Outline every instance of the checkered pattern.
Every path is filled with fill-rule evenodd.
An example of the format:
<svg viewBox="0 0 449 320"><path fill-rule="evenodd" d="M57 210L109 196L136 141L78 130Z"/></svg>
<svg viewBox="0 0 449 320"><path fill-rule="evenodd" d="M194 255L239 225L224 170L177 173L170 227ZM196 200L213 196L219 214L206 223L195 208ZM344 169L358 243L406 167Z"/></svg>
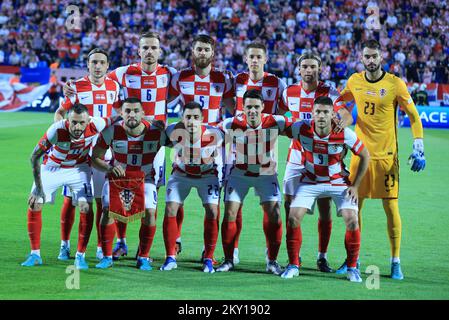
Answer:
<svg viewBox="0 0 449 320"><path fill-rule="evenodd" d="M305 120L312 120L312 115L313 103L316 98L322 96L329 96L334 102L334 111L336 112L345 106L343 99L339 95L338 90L331 86L326 85L325 83L320 81L315 91L308 92L303 88L302 81L288 87L284 90L280 104L280 108L286 112L290 111L294 119ZM288 154L287 161L291 163L301 165L302 163L301 146L298 141L293 140L290 145Z"/></svg>
<svg viewBox="0 0 449 320"><path fill-rule="evenodd" d="M88 163L90 160L89 152L93 141L98 133L107 127L111 125L111 119L94 117L88 125L83 135L77 140L72 140L69 131L69 124L68 120L62 120L55 123L51 126L40 140L38 146L44 151L49 151L44 157L43 164L49 166L65 168L72 168L81 164Z"/></svg>
<svg viewBox="0 0 449 320"><path fill-rule="evenodd" d="M305 170L301 178L301 182L314 184L319 183L329 183L333 185L349 185L350 183L348 178L349 174L345 167L343 160L348 148L357 156L365 148L362 142L351 129L347 128L343 131L339 133L332 133L325 137L320 137L315 133L313 121L301 121L295 123L290 127L291 133L291 137L300 141L304 151L304 162Z"/></svg>
<svg viewBox="0 0 449 320"><path fill-rule="evenodd" d="M232 82L227 73L214 68L207 76L200 76L196 74L193 68L187 68L175 74L171 82L170 91L170 96L180 96L182 103L185 104L189 102L194 101L202 105L203 111L203 124L214 125L218 124L221 120L221 104L223 99L232 98Z"/></svg>
<svg viewBox="0 0 449 320"><path fill-rule="evenodd" d="M232 149L235 153L231 170L235 168L244 171L244 175L249 176L254 176L274 174L277 172L276 150L278 135L293 123L283 116L267 114L263 114L261 123L257 128L253 128L248 124L245 113L242 115L227 119L220 124L220 128L227 134L227 141L232 141Z"/></svg>
<svg viewBox="0 0 449 320"><path fill-rule="evenodd" d="M161 147L165 145L166 141L166 137L164 133L158 129L152 126L148 122L143 121L146 127L145 131L142 135L135 137L127 135L122 121L120 121L102 132L99 137L97 144L100 148L107 149L111 147L113 158L113 165L120 165L127 171L143 171L147 177L154 178L155 172L153 164L155 156Z"/></svg>
<svg viewBox="0 0 449 320"><path fill-rule="evenodd" d="M264 99L264 108L263 113L272 114L276 114L277 112L279 101L283 92L286 87L286 83L275 75L265 72L263 78L258 81L251 80L248 72L244 72L236 75L235 81L236 111L236 115L243 113L243 95L247 90L256 89L261 91Z"/></svg>
<svg viewBox="0 0 449 320"><path fill-rule="evenodd" d="M75 90L76 94L70 97L65 97L65 98L60 106L66 110L70 110L76 103L80 103L86 106L90 116L99 117L110 117L112 114L112 110L120 107L120 102L119 97L120 91L120 87L118 83L110 78L106 77L102 85L98 86L92 83L89 78L86 76L75 81L72 87Z"/></svg>
<svg viewBox="0 0 449 320"><path fill-rule="evenodd" d="M109 77L117 81L122 87L123 99L130 97L135 97L141 100L145 115L158 120L167 121L167 100L169 87L172 76L176 73L176 69L166 66L158 65L153 73L149 74L142 70L140 63L128 65L129 66L120 67L108 74Z"/></svg>
<svg viewBox="0 0 449 320"><path fill-rule="evenodd" d="M222 163L222 146L224 137L222 131L214 127L202 125L202 131L201 138L196 141L191 141L188 132L183 128L175 129L177 124L173 124L167 127L166 132L167 136L170 140L174 147L175 157L173 163L173 170L178 172L185 176L196 178L200 178L204 176L213 175L218 176L217 166Z"/></svg>

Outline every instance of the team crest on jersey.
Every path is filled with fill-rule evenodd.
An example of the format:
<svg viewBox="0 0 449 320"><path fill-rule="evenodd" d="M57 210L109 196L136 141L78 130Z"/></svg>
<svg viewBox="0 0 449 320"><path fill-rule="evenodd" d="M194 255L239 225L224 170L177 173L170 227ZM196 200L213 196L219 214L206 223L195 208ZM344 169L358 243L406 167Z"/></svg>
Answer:
<svg viewBox="0 0 449 320"><path fill-rule="evenodd" d="M379 90L381 91L379 92L381 97L384 97L387 93L386 89L383 88Z"/></svg>
<svg viewBox="0 0 449 320"><path fill-rule="evenodd" d="M134 200L135 196L135 193L128 189L123 189L119 194L120 199L124 209L127 211L131 210L132 204Z"/></svg>
<svg viewBox="0 0 449 320"><path fill-rule="evenodd" d="M268 91L267 89L267 93L268 97L271 97L273 91L270 89Z"/></svg>
<svg viewBox="0 0 449 320"><path fill-rule="evenodd" d="M114 99L114 95L111 91L110 96L110 100L113 100Z"/></svg>
<svg viewBox="0 0 449 320"><path fill-rule="evenodd" d="M216 92L218 93L220 90L220 86L217 85L214 87Z"/></svg>

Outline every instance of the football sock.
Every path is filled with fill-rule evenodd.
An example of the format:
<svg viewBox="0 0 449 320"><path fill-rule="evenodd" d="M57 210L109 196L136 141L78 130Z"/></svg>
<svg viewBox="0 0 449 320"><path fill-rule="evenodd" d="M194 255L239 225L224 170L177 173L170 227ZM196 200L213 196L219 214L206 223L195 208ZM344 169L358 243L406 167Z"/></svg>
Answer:
<svg viewBox="0 0 449 320"><path fill-rule="evenodd" d="M328 248L328 246L330 239L332 227L332 220L323 220L319 219L318 222L319 245L319 252L322 253L326 253Z"/></svg>
<svg viewBox="0 0 449 320"><path fill-rule="evenodd" d="M61 209L60 221L61 227L61 240L69 240L70 238L71 231L74 223L75 217L75 206L73 206L71 197L64 197L63 205Z"/></svg>
<svg viewBox="0 0 449 320"><path fill-rule="evenodd" d="M263 227L265 235L266 241L266 246L268 250L268 259L272 261L277 259L282 240L282 225L281 221L274 223L269 221L268 216L264 211Z"/></svg>
<svg viewBox="0 0 449 320"><path fill-rule="evenodd" d="M126 236L127 224L116 220L115 224L116 226L117 238L117 242L123 242L125 245L126 243Z"/></svg>
<svg viewBox="0 0 449 320"><path fill-rule="evenodd" d="M235 236L236 238L237 228L236 221L232 221L224 220L223 219L221 232L222 240L222 244L225 257L226 260L231 260L232 262L233 257Z"/></svg>
<svg viewBox="0 0 449 320"><path fill-rule="evenodd" d="M216 244L218 236L218 227L216 219L211 219L205 218L204 221L204 258L213 259L214 252L216 247Z"/></svg>
<svg viewBox="0 0 449 320"><path fill-rule="evenodd" d="M383 204L385 212L387 217L387 221L388 233L390 242L391 254L392 257L400 257L401 231L402 229L400 213L399 215L398 199L383 199Z"/></svg>
<svg viewBox="0 0 449 320"><path fill-rule="evenodd" d="M345 237L345 246L347 254L347 266L351 268L355 268L357 264L357 260L359 256L360 244L360 230L358 229L353 231L349 230L346 230Z"/></svg>
<svg viewBox="0 0 449 320"><path fill-rule="evenodd" d="M70 248L70 240L61 240L61 247L64 246Z"/></svg>
<svg viewBox="0 0 449 320"><path fill-rule="evenodd" d="M177 237L180 238L181 238L182 224L183 224L184 216L184 210L183 206L180 206L178 209L176 217L177 227Z"/></svg>
<svg viewBox="0 0 449 320"><path fill-rule="evenodd" d="M41 256L40 253L40 249L36 250L31 250L31 254L34 254L40 257Z"/></svg>
<svg viewBox="0 0 449 320"><path fill-rule="evenodd" d="M241 235L242 225L242 205L241 205L238 210L235 222L236 224L236 232L234 240L234 248L238 248L240 233Z"/></svg>
<svg viewBox="0 0 449 320"><path fill-rule="evenodd" d="M141 220L141 227L139 233L140 242L139 245L139 256L141 257L148 258L153 241L156 230L156 225L153 226L144 224L142 218ZM176 232L175 235L176 237Z"/></svg>
<svg viewBox="0 0 449 320"><path fill-rule="evenodd" d="M96 205L96 211L95 222L97 234L97 247L101 247L101 241L100 226L100 222L102 214L102 204L101 199L97 199L97 198L95 199Z"/></svg>
<svg viewBox="0 0 449 320"><path fill-rule="evenodd" d="M291 227L289 223L287 223L287 232L286 237L287 241L287 249L289 260L289 264L300 266L299 260L299 256L302 243L302 234L301 227L299 226L295 228Z"/></svg>
<svg viewBox="0 0 449 320"><path fill-rule="evenodd" d="M106 225L100 225L101 238L102 242L102 249L105 257L112 257L112 247L116 229L114 222L110 224Z"/></svg>
<svg viewBox="0 0 449 320"><path fill-rule="evenodd" d="M42 226L42 210L38 211L33 211L29 208L28 207L27 220L27 225L28 233L32 250L39 250L40 248L40 242Z"/></svg>
<svg viewBox="0 0 449 320"><path fill-rule="evenodd" d="M78 246L77 251L83 253L85 252L88 244L93 226L94 214L91 208L90 207L89 212L85 213L81 212L80 215L79 227L78 238Z"/></svg>
<svg viewBox="0 0 449 320"><path fill-rule="evenodd" d="M398 257L391 257L390 260L391 263L400 263L400 258Z"/></svg>
<svg viewBox="0 0 449 320"><path fill-rule="evenodd" d="M178 233L177 216L166 216L168 215L164 216L163 225L163 233L164 243L166 251L166 256L171 256L176 255L176 238Z"/></svg>

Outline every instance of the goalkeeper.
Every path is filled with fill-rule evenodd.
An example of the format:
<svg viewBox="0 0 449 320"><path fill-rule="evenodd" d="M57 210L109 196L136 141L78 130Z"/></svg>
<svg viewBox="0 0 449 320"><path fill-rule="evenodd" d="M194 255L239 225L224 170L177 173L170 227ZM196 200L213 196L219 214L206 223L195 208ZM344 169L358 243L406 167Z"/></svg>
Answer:
<svg viewBox="0 0 449 320"><path fill-rule="evenodd" d="M355 100L357 107L357 120L355 131L358 137L363 141L371 156L371 162L359 188L359 221L360 231L362 227L362 209L365 198L382 199L383 205L387 218L388 232L391 248L391 279L403 280L403 275L400 264L401 220L398 205L399 181L399 168L397 138L397 123L398 105L402 108L410 118L411 128L414 139L413 152L409 159L411 170L417 172L423 170L425 166L422 123L412 99L403 80L382 70L382 53L379 43L374 40L369 40L362 45L362 55L361 60L365 67L365 71L352 75L348 80L346 86L341 95L346 102ZM350 179L352 181L359 165L359 157L352 157L350 167L351 174ZM346 262L337 271L337 273L346 273Z"/></svg>

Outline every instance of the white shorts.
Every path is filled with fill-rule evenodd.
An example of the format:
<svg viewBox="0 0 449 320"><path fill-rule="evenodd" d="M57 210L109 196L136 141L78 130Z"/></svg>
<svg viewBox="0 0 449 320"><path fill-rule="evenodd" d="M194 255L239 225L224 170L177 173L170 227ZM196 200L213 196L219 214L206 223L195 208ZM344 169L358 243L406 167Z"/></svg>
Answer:
<svg viewBox="0 0 449 320"><path fill-rule="evenodd" d="M65 187L71 191L73 205L77 205L79 201L88 202L92 202L91 175L91 168L86 164L70 168L64 168L41 165L41 178L46 201L44 202L53 204L54 202L56 191L61 187ZM35 189L34 181L31 191L33 193ZM43 203L43 198L39 198L38 203Z"/></svg>
<svg viewBox="0 0 449 320"><path fill-rule="evenodd" d="M303 184L299 185L295 197L289 208L298 207L306 208L310 210L313 206L316 199L322 197L331 197L336 205L337 209L337 215L340 216L340 210L345 209L349 209L353 210L358 211L358 207L357 203L354 203L346 197L346 191L348 188L348 186L335 186L323 183L314 185L312 184Z"/></svg>
<svg viewBox="0 0 449 320"><path fill-rule="evenodd" d="M267 202L282 202L277 176L278 175L261 175L257 177L251 177L243 175L239 169L234 169L227 179L225 186L225 202L230 201L242 203L248 192L249 188L254 187L256 195L260 197L260 204Z"/></svg>
<svg viewBox="0 0 449 320"><path fill-rule="evenodd" d="M296 190L298 187L300 183L301 172L304 168L304 166L295 164L289 162L287 163L283 182L283 192L285 195L289 195L291 196L295 195Z"/></svg>
<svg viewBox="0 0 449 320"><path fill-rule="evenodd" d="M155 171L155 175L154 180L156 183L157 188L158 188L165 185L165 147L161 147L157 153L154 159L153 163L153 167Z"/></svg>
<svg viewBox="0 0 449 320"><path fill-rule="evenodd" d="M154 181L145 181L144 184L145 207L147 209L154 209L154 211L157 207L157 189L155 184ZM109 206L109 181L107 178L103 187L102 198L102 204L103 208L108 208Z"/></svg>
<svg viewBox="0 0 449 320"><path fill-rule="evenodd" d="M201 199L203 204L213 204L218 205L220 197L220 189L219 178L215 176L207 176L199 178L192 178L181 175L175 171L169 178L166 188L166 202L174 202L182 204L189 194L192 188L196 188L199 196Z"/></svg>

